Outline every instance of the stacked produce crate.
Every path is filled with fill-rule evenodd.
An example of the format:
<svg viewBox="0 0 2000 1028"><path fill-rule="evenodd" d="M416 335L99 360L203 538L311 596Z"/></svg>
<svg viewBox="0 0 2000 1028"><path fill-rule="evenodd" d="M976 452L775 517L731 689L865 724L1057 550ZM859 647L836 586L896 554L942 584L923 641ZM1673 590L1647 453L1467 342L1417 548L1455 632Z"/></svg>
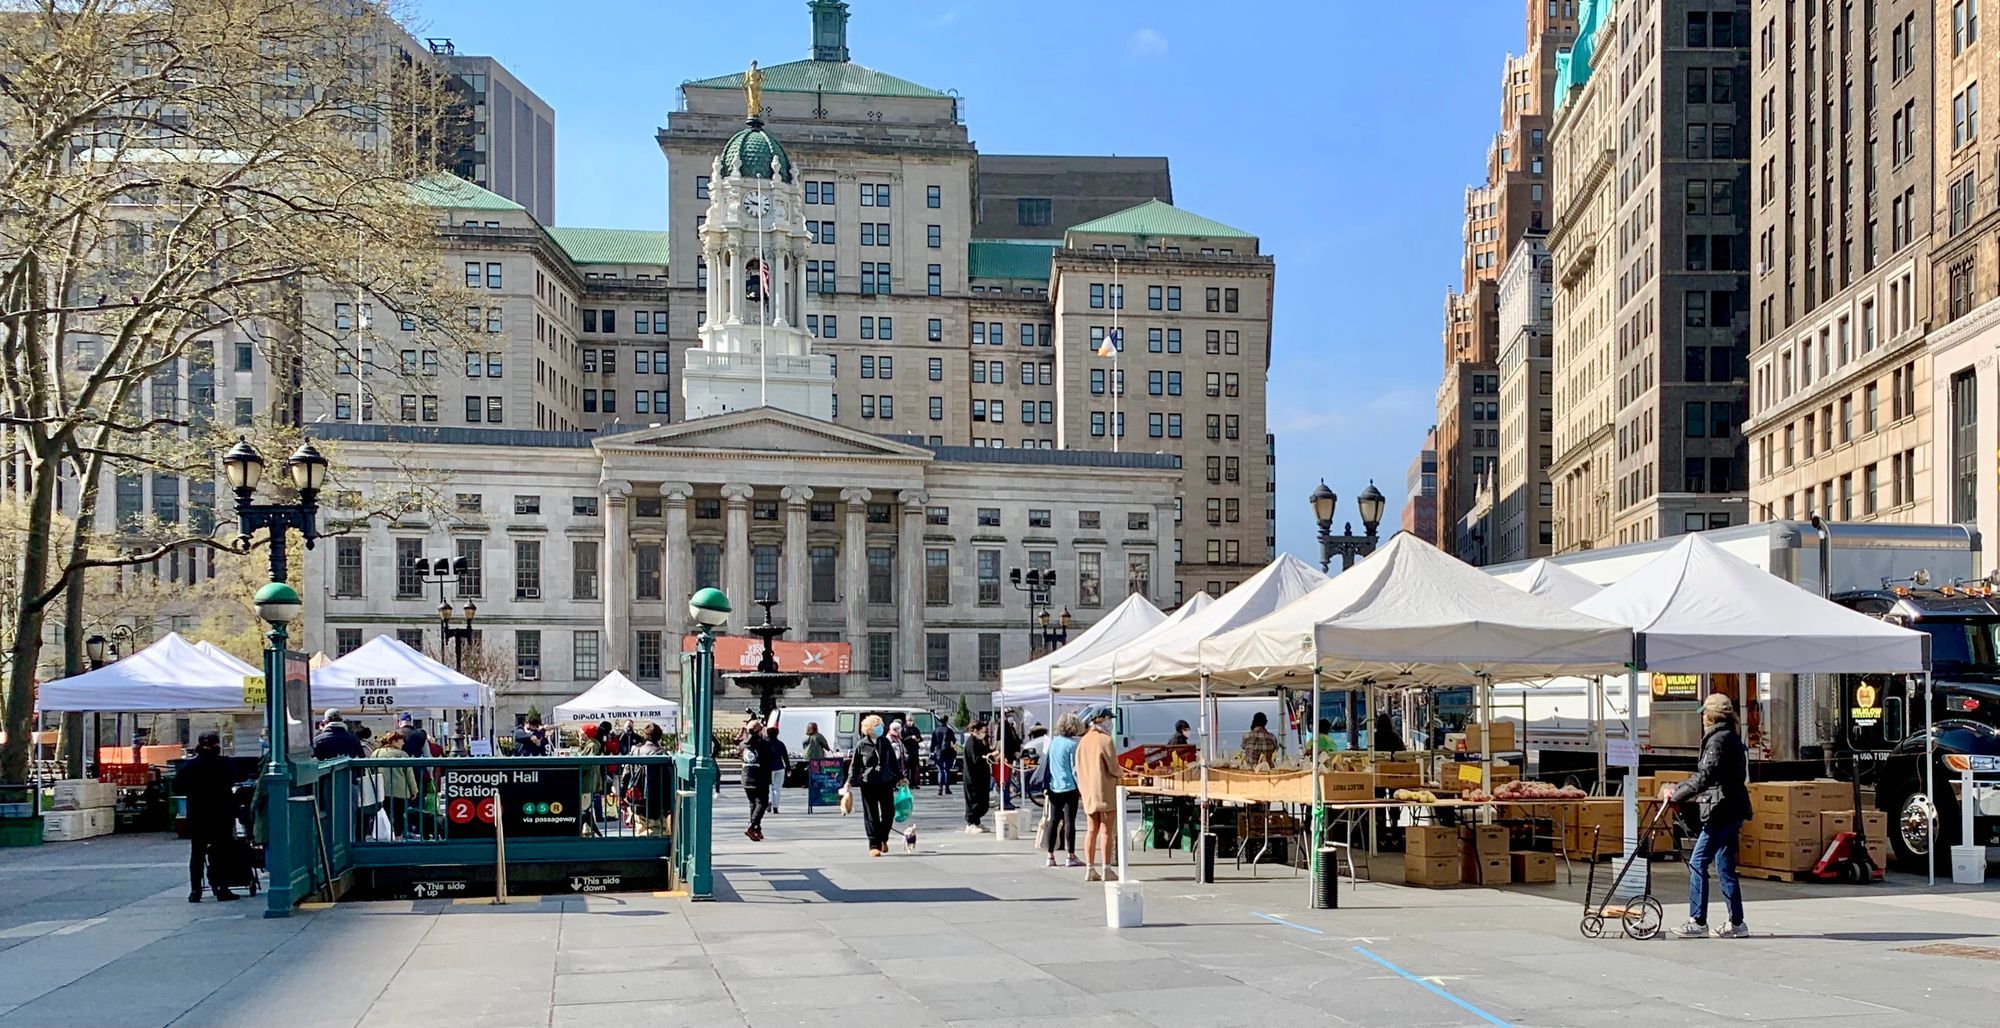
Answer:
<svg viewBox="0 0 2000 1028"><path fill-rule="evenodd" d="M43 837L45 841L73 841L111 834L115 828L115 806L118 789L114 784L88 779L67 779L55 783L49 809L44 814Z"/></svg>
<svg viewBox="0 0 2000 1028"><path fill-rule="evenodd" d="M1796 879L1813 868L1837 833L1855 830L1857 813L1868 838L1869 853L1878 866L1886 866L1889 856L1887 849L1887 815L1879 811L1855 811L1852 784L1828 780L1753 783L1749 788L1752 816L1745 822L1737 859L1745 874L1776 879Z"/></svg>

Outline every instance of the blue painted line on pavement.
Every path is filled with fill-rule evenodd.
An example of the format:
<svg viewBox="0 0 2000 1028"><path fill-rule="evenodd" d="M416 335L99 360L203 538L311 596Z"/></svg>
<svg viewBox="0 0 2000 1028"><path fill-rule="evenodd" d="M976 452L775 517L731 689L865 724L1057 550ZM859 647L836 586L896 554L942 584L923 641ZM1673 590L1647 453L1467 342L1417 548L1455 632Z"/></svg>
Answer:
<svg viewBox="0 0 2000 1028"><path fill-rule="evenodd" d="M1436 984L1414 975L1358 944L1354 950L1399 976L1418 985L1443 998L1489 1023L1504 1028L1513 1028L1509 1023L1454 995Z"/></svg>
<svg viewBox="0 0 2000 1028"><path fill-rule="evenodd" d="M1295 923L1278 916L1260 912L1252 911L1253 915L1274 923L1280 924L1317 935L1324 934L1321 930Z"/></svg>

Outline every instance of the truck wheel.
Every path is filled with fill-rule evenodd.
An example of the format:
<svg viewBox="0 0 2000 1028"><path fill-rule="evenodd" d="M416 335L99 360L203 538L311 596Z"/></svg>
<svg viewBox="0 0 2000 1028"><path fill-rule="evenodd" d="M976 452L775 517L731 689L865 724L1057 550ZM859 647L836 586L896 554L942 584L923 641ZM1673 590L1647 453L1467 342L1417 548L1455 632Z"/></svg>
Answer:
<svg viewBox="0 0 2000 1028"><path fill-rule="evenodd" d="M1956 831L1956 819L1938 808L1931 798L1923 793L1920 785L1896 804L1890 813L1888 832L1892 852L1897 869L1914 874L1925 874L1928 868L1949 869L1949 861L1943 858Z"/></svg>

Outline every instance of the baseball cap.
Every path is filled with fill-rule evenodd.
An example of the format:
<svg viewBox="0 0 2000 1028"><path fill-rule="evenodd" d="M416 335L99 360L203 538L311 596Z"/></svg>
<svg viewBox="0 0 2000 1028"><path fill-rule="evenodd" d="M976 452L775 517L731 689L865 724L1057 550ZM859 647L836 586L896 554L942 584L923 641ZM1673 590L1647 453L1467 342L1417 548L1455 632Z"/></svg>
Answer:
<svg viewBox="0 0 2000 1028"><path fill-rule="evenodd" d="M342 720L340 711L336 708L328 708L323 712L322 721L337 721Z"/></svg>
<svg viewBox="0 0 2000 1028"><path fill-rule="evenodd" d="M1088 707L1080 714L1081 719L1087 723L1094 722L1098 720L1111 717L1113 712L1108 705L1099 704Z"/></svg>
<svg viewBox="0 0 2000 1028"><path fill-rule="evenodd" d="M1706 697L1703 702L1703 713L1715 716L1723 716L1732 717L1736 714L1734 704L1730 697L1725 694L1717 692Z"/></svg>

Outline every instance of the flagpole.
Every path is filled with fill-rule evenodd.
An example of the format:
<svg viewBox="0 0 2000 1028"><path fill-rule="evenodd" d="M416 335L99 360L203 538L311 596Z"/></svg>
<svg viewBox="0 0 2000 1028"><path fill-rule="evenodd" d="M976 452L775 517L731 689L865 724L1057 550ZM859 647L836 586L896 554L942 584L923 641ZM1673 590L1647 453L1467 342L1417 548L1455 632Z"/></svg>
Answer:
<svg viewBox="0 0 2000 1028"><path fill-rule="evenodd" d="M1122 336L1119 329L1122 306L1122 292L1120 284L1118 260L1115 255L1112 259L1113 269L1112 302L1114 324L1112 329L1114 366L1112 380L1113 412L1111 429L1114 453L1119 452L1122 440L1122 426L1120 408L1122 389L1122 374L1120 368L1120 359L1122 352Z"/></svg>
<svg viewBox="0 0 2000 1028"><path fill-rule="evenodd" d="M767 373L768 351L767 339L769 315L767 310L769 286L772 279L769 273L765 239L764 221L765 215L760 215L758 222L759 234L759 251L760 341L760 406L768 406L767 387Z"/></svg>

